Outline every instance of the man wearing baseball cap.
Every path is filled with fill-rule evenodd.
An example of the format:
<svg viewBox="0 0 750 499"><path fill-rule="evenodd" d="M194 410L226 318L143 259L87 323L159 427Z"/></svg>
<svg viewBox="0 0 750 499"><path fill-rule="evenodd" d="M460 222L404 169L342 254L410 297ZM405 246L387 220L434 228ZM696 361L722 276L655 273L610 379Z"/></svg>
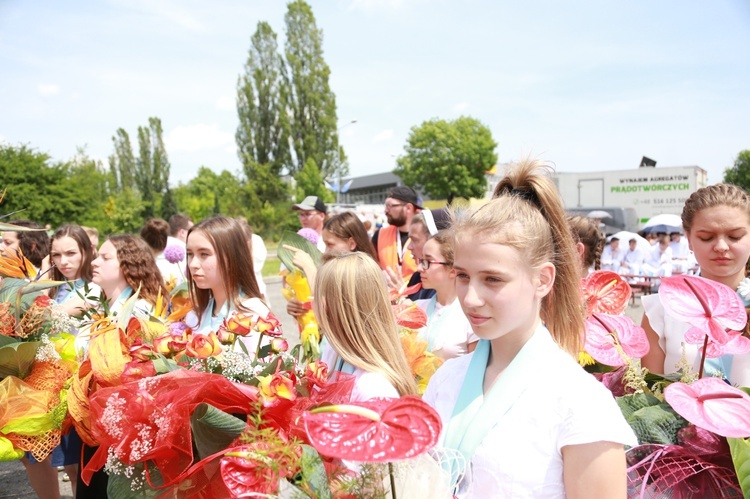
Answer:
<svg viewBox="0 0 750 499"><path fill-rule="evenodd" d="M292 209L298 211L298 217L303 228L309 228L315 230L318 234L317 248L325 252L325 244L322 237L322 232L327 210L325 203L318 196L307 196L302 202L292 206Z"/></svg>
<svg viewBox="0 0 750 499"><path fill-rule="evenodd" d="M409 239L408 235L411 221L414 215L422 209L418 194L409 186L396 186L389 190L385 202L385 212L389 226L379 229L373 236L372 241L377 253L381 268L385 270L390 268L397 272L406 283L418 268L409 248Z"/></svg>

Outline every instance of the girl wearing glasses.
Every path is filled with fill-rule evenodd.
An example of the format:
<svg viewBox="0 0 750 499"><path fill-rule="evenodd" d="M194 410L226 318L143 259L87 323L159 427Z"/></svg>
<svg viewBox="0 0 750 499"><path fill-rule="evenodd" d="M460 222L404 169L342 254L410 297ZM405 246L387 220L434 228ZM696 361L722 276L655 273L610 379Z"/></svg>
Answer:
<svg viewBox="0 0 750 499"><path fill-rule="evenodd" d="M418 259L418 268L421 276L422 288L432 289L436 292L431 298L417 301L418 305L426 312L428 319L426 327L420 332L420 336L427 341L429 351L445 359L461 356L474 350L478 337L474 334L457 298L456 287L456 272L453 266L453 234L447 230L442 230L428 239L422 250L422 258Z"/></svg>
<svg viewBox="0 0 750 499"><path fill-rule="evenodd" d="M495 190L496 198L456 223L455 263L458 299L479 340L473 353L447 361L432 377L423 399L438 411L443 422L440 444L456 451L455 468L466 472L462 481L454 477L456 497L560 497L577 498L592 497L625 498L627 492L624 444L634 445L638 442L609 391L576 363L584 328L580 291L580 263L561 200L552 181L535 162L526 162L510 170Z"/></svg>

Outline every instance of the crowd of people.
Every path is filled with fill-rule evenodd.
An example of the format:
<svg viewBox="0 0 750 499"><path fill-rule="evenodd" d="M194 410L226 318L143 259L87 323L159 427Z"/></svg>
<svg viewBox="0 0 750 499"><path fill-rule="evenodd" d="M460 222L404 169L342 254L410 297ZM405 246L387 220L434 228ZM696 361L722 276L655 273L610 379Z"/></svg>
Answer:
<svg viewBox="0 0 750 499"><path fill-rule="evenodd" d="M599 267L630 276L693 272L736 289L745 281L750 255L750 196L738 187L721 184L700 189L689 197L682 215L684 234L660 234L647 252L632 238L625 249L615 237L608 242L592 221L567 215L546 167L532 160L514 166L496 187L492 200L479 208L458 213L424 208L415 190L401 185L390 190L384 203L388 225L368 237L367 228L355 213L345 212L328 217L325 202L313 195L294 205L303 229L312 233L325 262L318 268L306 252L294 249L294 264L307 276L314 298L311 305L324 337L321 355L332 375L343 371L355 377L352 402L416 394L417 388L399 340L388 291L405 292L427 315L427 324L420 332L430 351L446 361L428 384L424 398L439 414L443 424L440 446L454 451L453 469L466 476L456 486L457 497L624 497L626 489L625 447L638 443L609 391L577 364L585 322L581 310L580 279ZM90 305L83 295L100 295L110 314L120 313L127 298L139 292L132 314L148 316L171 288L185 281L194 307L184 321L197 335L215 333L224 320L239 311L267 317L271 312L260 273L266 249L247 221L218 216L194 224L188 217L178 215L169 220L148 219L139 235L112 235L98 247L82 227L65 224L48 237L45 232L3 232L1 253L20 251L40 270L52 265L51 279L67 281L50 294L73 317ZM642 363L654 373L674 372L688 325L667 318L656 295L644 299L643 326L653 347ZM58 497L55 466L65 466L73 481L82 446L73 431L45 463L24 459L30 480L40 497ZM719 357L714 369L735 384L750 385L750 355ZM310 305L291 298L286 311L295 318L309 311ZM187 259L177 264L165 254L169 246L183 248ZM77 333L76 347L85 355L88 333L84 326ZM243 337L247 351L256 352L258 336ZM14 220L10 224L39 228L32 221Z"/></svg>

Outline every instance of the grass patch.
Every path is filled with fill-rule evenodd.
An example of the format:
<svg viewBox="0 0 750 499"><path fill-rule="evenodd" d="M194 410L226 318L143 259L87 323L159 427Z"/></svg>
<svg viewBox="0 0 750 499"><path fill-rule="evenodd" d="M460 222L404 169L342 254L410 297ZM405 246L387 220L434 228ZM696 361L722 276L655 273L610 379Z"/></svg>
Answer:
<svg viewBox="0 0 750 499"><path fill-rule="evenodd" d="M278 276L280 270L280 266L281 262L277 257L268 257L265 262L262 269L262 275L264 278L267 277Z"/></svg>

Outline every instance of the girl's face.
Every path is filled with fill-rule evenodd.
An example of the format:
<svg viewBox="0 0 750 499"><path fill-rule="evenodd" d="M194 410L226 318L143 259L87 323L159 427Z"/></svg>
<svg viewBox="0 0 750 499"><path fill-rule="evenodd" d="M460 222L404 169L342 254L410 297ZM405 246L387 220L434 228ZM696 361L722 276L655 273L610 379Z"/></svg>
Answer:
<svg viewBox="0 0 750 499"><path fill-rule="evenodd" d="M322 232L322 237L326 247L325 253L333 251L353 252L356 247L353 238L344 239L337 236L325 228Z"/></svg>
<svg viewBox="0 0 750 499"><path fill-rule="evenodd" d="M52 241L50 256L52 261L56 267L67 280L74 280L80 278L80 272L83 260L83 256L77 243L74 239L68 236L63 237Z"/></svg>
<svg viewBox="0 0 750 499"><path fill-rule="evenodd" d="M512 247L500 244L484 242L476 243L463 242L457 246L454 266L456 273L456 285L457 295L463 310L477 336L484 339L514 342L524 342L530 337L539 318L541 299L551 290L554 279L554 266L550 263L544 264L538 271L533 271L519 252Z"/></svg>
<svg viewBox="0 0 750 499"><path fill-rule="evenodd" d="M428 289L435 289L442 284L455 282L456 273L453 267L436 263L432 263L427 270L420 265L419 270L422 283L422 287ZM446 262L441 252L439 243L435 239L430 239L424 245L422 252L422 259L434 262Z"/></svg>
<svg viewBox="0 0 750 499"><path fill-rule="evenodd" d="M8 256L15 255L15 251L19 250L19 244L18 233L14 231L6 231L2 232L0 240L0 254L4 256Z"/></svg>
<svg viewBox="0 0 750 499"><path fill-rule="evenodd" d="M717 206L701 210L695 214L691 229L687 234L689 244L701 269L701 276L735 287L745 275L745 267L750 255L750 216L743 210L739 208L726 206Z"/></svg>
<svg viewBox="0 0 750 499"><path fill-rule="evenodd" d="M409 233L409 238L410 242L408 248L415 259L423 259L423 248L429 236L428 236L426 228L421 224L415 224L410 226Z"/></svg>
<svg viewBox="0 0 750 499"><path fill-rule="evenodd" d="M216 290L223 289L224 285L219 266L217 254L212 244L201 231L194 231L188 236L186 253L187 257L187 265L193 281L198 289Z"/></svg>
<svg viewBox="0 0 750 499"><path fill-rule="evenodd" d="M127 286L127 282L123 273L120 267L120 262L118 258L116 248L108 239L101 247L97 258L92 261L93 282L98 285L107 293L110 298L115 298L109 295L113 292L111 291L119 288L123 289Z"/></svg>

